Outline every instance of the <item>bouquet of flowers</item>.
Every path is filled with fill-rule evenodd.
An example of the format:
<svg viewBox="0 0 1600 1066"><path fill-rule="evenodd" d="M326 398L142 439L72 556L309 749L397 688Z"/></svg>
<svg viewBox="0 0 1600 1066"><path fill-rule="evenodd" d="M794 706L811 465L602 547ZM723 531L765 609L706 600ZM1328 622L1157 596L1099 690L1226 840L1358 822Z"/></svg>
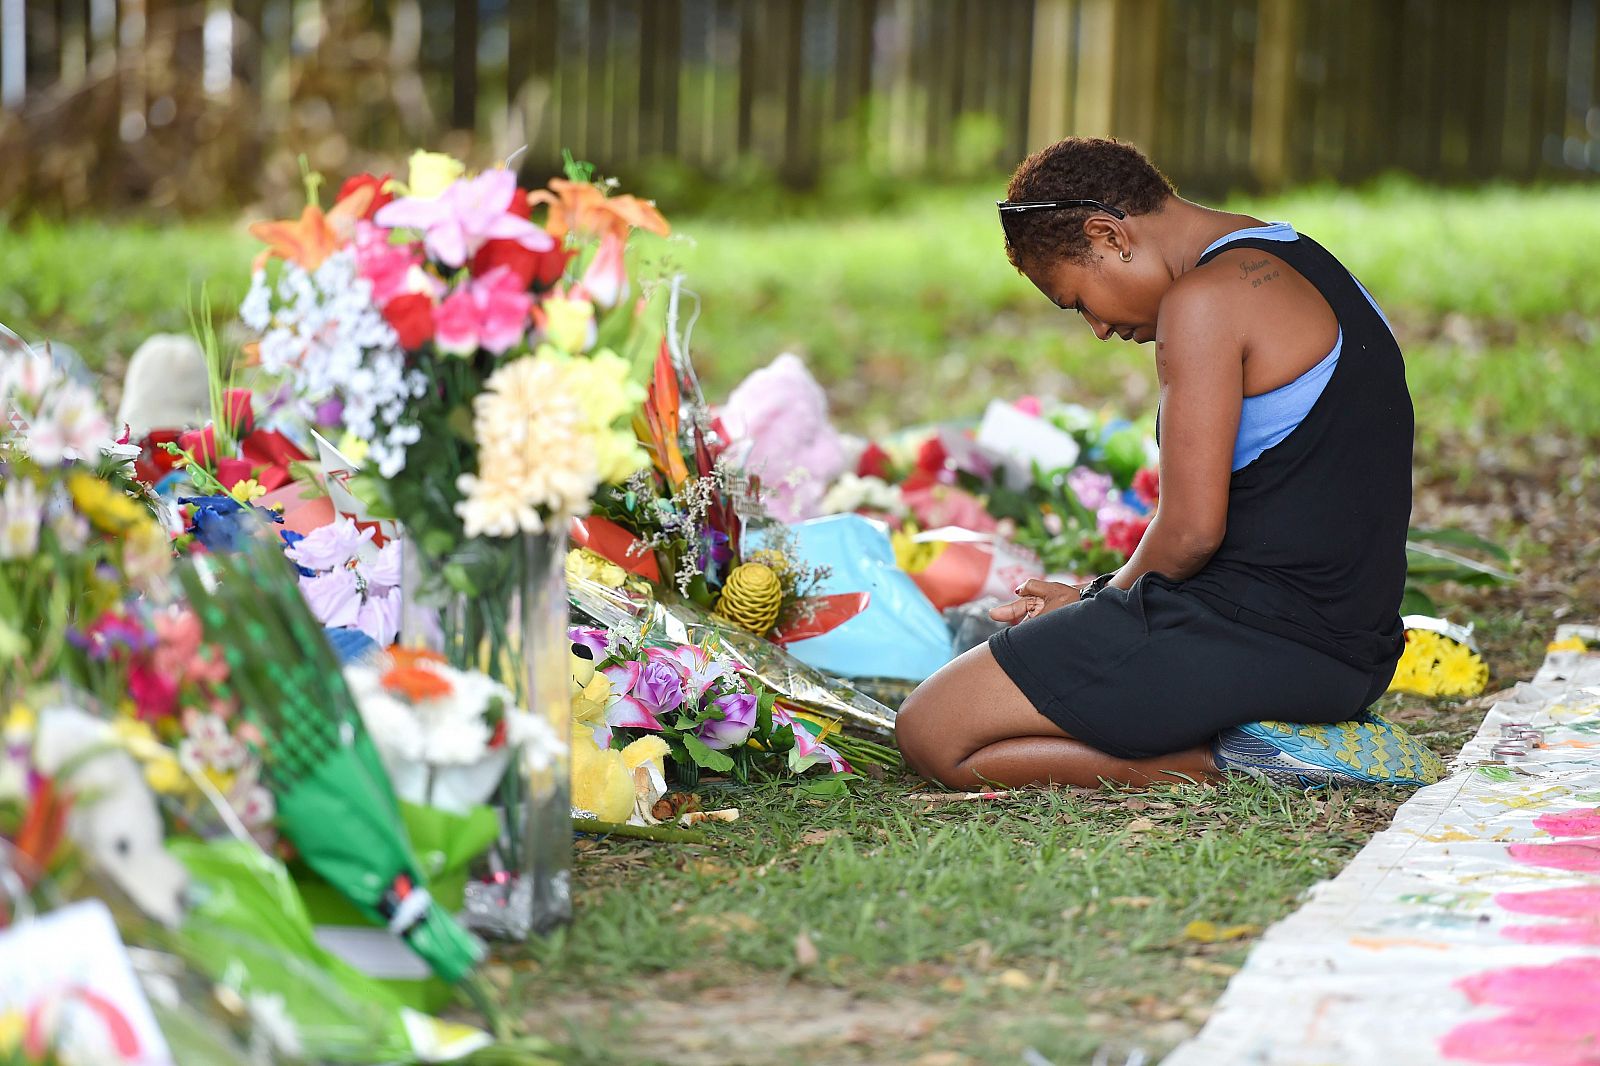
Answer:
<svg viewBox="0 0 1600 1066"><path fill-rule="evenodd" d="M827 572L801 564L785 546L784 527L771 521L762 507L760 479L737 468L724 453L723 437L708 420L698 402L685 403L667 342L658 351L647 397L633 421L639 441L652 458L650 468L633 474L621 485L603 487L594 504L599 517L584 524L583 543L605 544L611 561L668 587L737 626L762 637L805 614L810 593ZM768 547L746 553L744 532L751 522L762 526ZM622 532L620 540L606 534Z"/></svg>
<svg viewBox="0 0 1600 1066"><path fill-rule="evenodd" d="M68 680L98 695L115 697L97 664L107 648L126 638L120 609L131 594L158 585L171 566L171 535L158 519L158 503L135 478L131 462L137 450L111 441L110 425L92 392L59 374L50 357L33 352L4 330L13 343L0 345L0 687L20 696L23 687L38 681Z"/></svg>
<svg viewBox="0 0 1600 1066"><path fill-rule="evenodd" d="M1153 442L1142 427L1070 404L1046 406L1034 397L1024 397L1014 404L999 404L976 430L945 426L925 435L910 435L886 448L872 442L862 451L855 472L839 478L823 501L828 511L859 511L891 520L909 531L954 527L1003 538L1035 554L1046 572L1071 578L1085 578L1117 568L1133 553L1151 520L1159 492ZM1017 433L1014 422L1033 427L1033 433ZM907 557L907 570L917 571L919 558ZM991 427L1008 425L1003 433Z"/></svg>
<svg viewBox="0 0 1600 1066"><path fill-rule="evenodd" d="M344 672L362 718L402 800L461 814L487 801L497 788L513 752L519 752L530 773L543 770L566 744L544 720L517 706L509 688L478 672L453 669L434 653L396 647L376 662L349 665Z"/></svg>
<svg viewBox="0 0 1600 1066"><path fill-rule="evenodd" d="M842 754L823 739L837 727L800 716L777 704L775 693L737 673L733 660L716 656L708 647L643 639L630 645L604 629L577 627L569 632L573 641L595 665L594 681L580 690L573 702L576 745L585 730L599 749L623 749L640 737L654 735L664 741L680 782L692 786L702 771L731 774L737 781L746 782L753 771L801 773L823 763L836 775L853 772Z"/></svg>

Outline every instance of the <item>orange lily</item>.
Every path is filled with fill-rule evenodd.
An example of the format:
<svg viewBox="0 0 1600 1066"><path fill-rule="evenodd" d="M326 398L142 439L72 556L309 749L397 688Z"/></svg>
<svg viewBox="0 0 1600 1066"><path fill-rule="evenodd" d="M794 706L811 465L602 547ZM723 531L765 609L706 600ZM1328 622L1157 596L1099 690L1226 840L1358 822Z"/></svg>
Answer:
<svg viewBox="0 0 1600 1066"><path fill-rule="evenodd" d="M585 236L604 236L610 233L625 240L629 227L644 229L662 236L669 235L670 227L654 204L631 195L608 196L604 190L592 184L557 178L550 181L548 190L538 190L528 194L529 207L543 204L549 207L548 217L543 229L560 242L569 232Z"/></svg>
<svg viewBox="0 0 1600 1066"><path fill-rule="evenodd" d="M253 269L260 269L269 258L278 257L295 263L308 271L314 271L353 234L355 224L364 214L376 195L376 188L369 186L357 189L342 199L327 214L316 204L308 204L298 219L254 223L249 228L250 233L268 245L254 260Z"/></svg>

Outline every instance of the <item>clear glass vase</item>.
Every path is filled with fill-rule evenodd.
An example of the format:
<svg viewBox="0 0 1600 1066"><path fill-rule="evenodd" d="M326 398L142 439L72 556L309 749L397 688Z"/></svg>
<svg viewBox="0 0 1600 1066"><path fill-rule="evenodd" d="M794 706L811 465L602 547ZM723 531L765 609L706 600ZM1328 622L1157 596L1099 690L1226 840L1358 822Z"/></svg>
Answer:
<svg viewBox="0 0 1600 1066"><path fill-rule="evenodd" d="M405 643L437 649L455 667L483 671L511 689L519 705L544 719L564 743L570 735L570 642L567 634L568 605L564 566L567 543L563 532L474 541L474 574L490 576L473 596L445 590L440 563L407 546ZM498 939L519 940L554 929L571 917L569 873L571 846L568 757L565 749L536 769L515 760L503 779L496 803L502 818L502 836L466 887L463 920L471 929Z"/></svg>

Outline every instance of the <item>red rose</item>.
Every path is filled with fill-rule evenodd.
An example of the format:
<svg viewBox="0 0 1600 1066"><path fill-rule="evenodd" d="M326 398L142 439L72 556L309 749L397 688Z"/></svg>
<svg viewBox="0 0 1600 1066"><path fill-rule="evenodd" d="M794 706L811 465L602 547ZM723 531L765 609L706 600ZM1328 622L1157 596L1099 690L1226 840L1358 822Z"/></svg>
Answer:
<svg viewBox="0 0 1600 1066"><path fill-rule="evenodd" d="M856 473L858 477L875 477L886 480L889 478L890 460L888 453L875 442L869 442L859 458Z"/></svg>
<svg viewBox="0 0 1600 1066"><path fill-rule="evenodd" d="M531 205L528 199L529 193L525 190L518 188L515 193L508 208L508 213L523 219L531 219Z"/></svg>
<svg viewBox="0 0 1600 1066"><path fill-rule="evenodd" d="M935 435L923 443L918 452L916 465L918 470L934 473L941 471L945 468L948 458L948 453L939 437Z"/></svg>
<svg viewBox="0 0 1600 1066"><path fill-rule="evenodd" d="M254 427L253 398L250 389L229 389L224 394L224 416L235 438L248 434Z"/></svg>
<svg viewBox="0 0 1600 1066"><path fill-rule="evenodd" d="M178 445L185 451L199 464L209 470L215 468L218 456L214 426L208 425L202 429L185 431L179 436Z"/></svg>
<svg viewBox="0 0 1600 1066"><path fill-rule="evenodd" d="M393 193L384 190L392 175L386 174L380 177L367 173L351 176L344 182L335 198L335 203L342 201L353 193L365 188L373 188L373 198L361 217L369 221L379 209L393 200Z"/></svg>
<svg viewBox="0 0 1600 1066"><path fill-rule="evenodd" d="M1119 519L1110 523L1106 529L1105 540L1108 547L1125 556L1131 556L1137 547L1150 524L1149 516L1130 519Z"/></svg>
<svg viewBox="0 0 1600 1066"><path fill-rule="evenodd" d="M1140 469L1135 475L1132 482L1132 487L1137 497L1148 506L1153 506L1159 499L1159 473L1156 468L1146 467Z"/></svg>
<svg viewBox="0 0 1600 1066"><path fill-rule="evenodd" d="M433 304L429 296L422 293L406 293L392 299L383 309L383 315L398 336L401 347L407 350L414 350L433 337L435 328Z"/></svg>
<svg viewBox="0 0 1600 1066"><path fill-rule="evenodd" d="M535 252L510 239L496 239L485 242L473 258L471 265L472 275L480 277L501 266L509 268L525 288L547 290L559 281L576 250L564 250L558 247L546 252Z"/></svg>

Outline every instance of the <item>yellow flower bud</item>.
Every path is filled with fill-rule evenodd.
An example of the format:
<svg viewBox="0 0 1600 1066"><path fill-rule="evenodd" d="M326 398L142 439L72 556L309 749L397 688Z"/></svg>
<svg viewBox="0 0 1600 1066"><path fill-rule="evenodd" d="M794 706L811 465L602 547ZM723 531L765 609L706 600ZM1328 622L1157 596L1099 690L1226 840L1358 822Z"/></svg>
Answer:
<svg viewBox="0 0 1600 1066"><path fill-rule="evenodd" d="M410 157L408 181L409 196L418 199L436 199L454 182L464 175L466 169L463 163L446 154L418 150Z"/></svg>

